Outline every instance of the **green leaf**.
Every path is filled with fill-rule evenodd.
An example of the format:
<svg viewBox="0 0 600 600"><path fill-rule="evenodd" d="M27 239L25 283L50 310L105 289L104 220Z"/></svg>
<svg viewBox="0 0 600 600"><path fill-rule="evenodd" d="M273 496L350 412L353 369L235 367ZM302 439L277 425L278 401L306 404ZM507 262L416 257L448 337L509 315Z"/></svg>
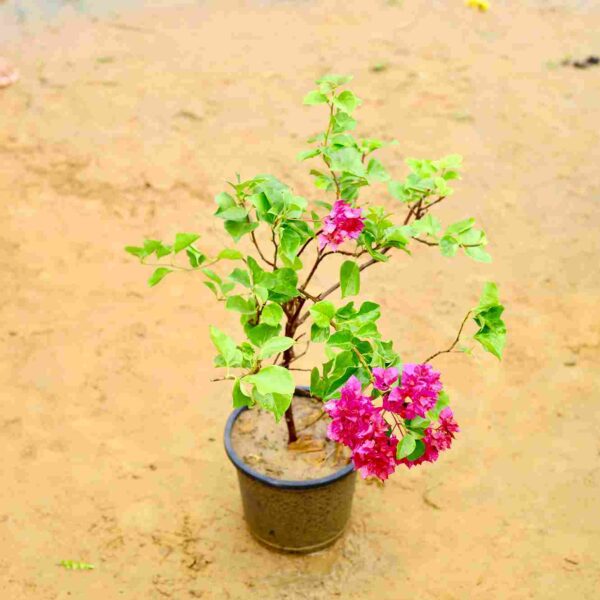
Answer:
<svg viewBox="0 0 600 600"><path fill-rule="evenodd" d="M418 439L415 443L415 450L405 458L410 461L414 461L421 457L425 452L426 447L422 440Z"/></svg>
<svg viewBox="0 0 600 600"><path fill-rule="evenodd" d="M330 326L324 327L320 327L314 323L311 326L311 341L316 342L326 342L329 336L330 330Z"/></svg>
<svg viewBox="0 0 600 600"><path fill-rule="evenodd" d="M292 396L294 392L294 382L291 374L289 370L277 365L270 365L263 368L257 373L252 375L248 375L242 378L242 382L254 385L260 394L279 394Z"/></svg>
<svg viewBox="0 0 600 600"><path fill-rule="evenodd" d="M283 336L281 337L273 337L267 340L260 349L259 354L259 359L264 359L282 352L293 346L294 342L293 338Z"/></svg>
<svg viewBox="0 0 600 600"><path fill-rule="evenodd" d="M127 252L141 259L147 256L147 252L146 251L143 247L127 246L123 249Z"/></svg>
<svg viewBox="0 0 600 600"><path fill-rule="evenodd" d="M340 270L341 294L343 298L358 294L360 290L360 271L356 262L348 260L343 263Z"/></svg>
<svg viewBox="0 0 600 600"><path fill-rule="evenodd" d="M80 561L66 560L61 560L58 564L64 568L68 570L92 570L96 567L92 564Z"/></svg>
<svg viewBox="0 0 600 600"><path fill-rule="evenodd" d="M501 318L504 308L499 301L498 292L496 284L489 282L485 286L478 306L473 311L473 317L479 328L474 337L483 347L483 348L501 360L506 338L506 327L504 322Z"/></svg>
<svg viewBox="0 0 600 600"><path fill-rule="evenodd" d="M316 83L320 86L324 86L326 85L331 86L331 89L335 88L350 82L354 77L350 75L326 74L317 80Z"/></svg>
<svg viewBox="0 0 600 600"><path fill-rule="evenodd" d="M492 262L492 258L490 254L485 251L481 246L477 246L473 247L464 247L464 250L467 255L477 261L485 263L489 263Z"/></svg>
<svg viewBox="0 0 600 600"><path fill-rule="evenodd" d="M443 409L449 405L450 399L447 393L443 389L439 394L436 403L435 407L428 412L428 416L434 421L438 419L440 413ZM415 421L415 419L412 420Z"/></svg>
<svg viewBox="0 0 600 600"><path fill-rule="evenodd" d="M148 281L149 286L152 287L156 285L169 273L173 271L171 268L160 267L155 270L151 276Z"/></svg>
<svg viewBox="0 0 600 600"><path fill-rule="evenodd" d="M243 207L238 205L233 197L227 193L218 194L215 199L218 205L218 209L215 213L216 216L224 220L239 221L244 221L247 217L247 210Z"/></svg>
<svg viewBox="0 0 600 600"><path fill-rule="evenodd" d="M297 155L297 160L303 161L319 155L320 153L321 155L321 149L319 148L315 148L317 149L313 149L301 152Z"/></svg>
<svg viewBox="0 0 600 600"><path fill-rule="evenodd" d="M235 249L225 249L220 251L217 257L218 260L238 260L243 259L243 254L239 251Z"/></svg>
<svg viewBox="0 0 600 600"><path fill-rule="evenodd" d="M283 258L286 263L286 266L291 267L295 264L295 260L299 249L303 241L303 239L297 231L288 227L280 228L280 238L279 255Z"/></svg>
<svg viewBox="0 0 600 600"><path fill-rule="evenodd" d="M244 330L249 340L258 347L260 347L270 338L279 335L282 327L276 326L276 327L261 323L258 325L252 325L247 322L244 326Z"/></svg>
<svg viewBox="0 0 600 600"><path fill-rule="evenodd" d="M329 102L326 95L316 90L310 92L305 96L303 100L303 104L308 105L315 105Z"/></svg>
<svg viewBox="0 0 600 600"><path fill-rule="evenodd" d="M241 389L240 380L241 379L237 378L234 383L232 392L233 400L233 408L239 408L245 406L252 406L252 398L245 395Z"/></svg>
<svg viewBox="0 0 600 600"><path fill-rule="evenodd" d="M309 311L316 325L321 328L328 328L335 314L335 307L330 301L320 301L312 306Z"/></svg>
<svg viewBox="0 0 600 600"><path fill-rule="evenodd" d="M384 182L389 180L389 175L384 167L381 162L375 159L371 159L368 164L367 171L367 177L369 180L369 182Z"/></svg>
<svg viewBox="0 0 600 600"><path fill-rule="evenodd" d="M456 253L458 249L459 245L457 240L451 236L445 234L441 239L439 243L440 252L444 256L449 257L453 257Z"/></svg>
<svg viewBox="0 0 600 600"><path fill-rule="evenodd" d="M399 460L408 456L415 450L416 446L416 439L410 434L408 433L402 437L397 447L397 459Z"/></svg>
<svg viewBox="0 0 600 600"><path fill-rule="evenodd" d="M333 99L333 102L336 107L346 113L350 114L360 105L361 101L352 91L346 90Z"/></svg>
<svg viewBox="0 0 600 600"><path fill-rule="evenodd" d="M337 112L334 116L333 120L334 124L333 129L334 133L339 133L344 131L353 130L356 125L356 120L350 116L347 112Z"/></svg>
<svg viewBox="0 0 600 600"><path fill-rule="evenodd" d="M218 290L215 284L209 281L210 282L205 282L207 281L203 282L205 286L209 288L214 294L217 298L219 297Z"/></svg>
<svg viewBox="0 0 600 600"><path fill-rule="evenodd" d="M327 156L331 161L331 167L333 171L344 171L359 176L363 176L366 172L365 166L363 165L360 151L352 147L341 147L341 148L327 152ZM347 196L343 196L347 199Z"/></svg>
<svg viewBox="0 0 600 600"><path fill-rule="evenodd" d="M351 348L353 343L354 337L350 331L346 330L335 331L328 339L327 342L327 346L340 348L347 349Z"/></svg>
<svg viewBox="0 0 600 600"><path fill-rule="evenodd" d="M293 394L284 394L276 393L262 394L254 387L253 394L253 398L259 405L263 409L273 413L277 423L285 413L285 412L292 402Z"/></svg>
<svg viewBox="0 0 600 600"><path fill-rule="evenodd" d="M424 233L431 236L435 237L437 232L441 229L441 224L437 218L432 215L428 214L422 218L414 222L412 225L413 230L417 233Z"/></svg>
<svg viewBox="0 0 600 600"><path fill-rule="evenodd" d="M280 305L274 303L270 303L263 307L260 320L261 322L271 326L277 326L279 325L284 314L283 310Z"/></svg>
<svg viewBox="0 0 600 600"><path fill-rule="evenodd" d="M254 315L256 312L256 305L254 299L247 299L240 295L235 295L227 298L226 304L226 308L240 313L246 315Z"/></svg>
<svg viewBox="0 0 600 600"><path fill-rule="evenodd" d="M464 233L472 228L475 222L475 218L467 218L469 219L462 220L451 225L447 227L445 234L447 235L460 234Z"/></svg>
<svg viewBox="0 0 600 600"><path fill-rule="evenodd" d="M395 198L403 202L408 202L410 199L410 194L408 194L403 183L399 181L389 181L388 186L388 190L390 194Z"/></svg>
<svg viewBox="0 0 600 600"><path fill-rule="evenodd" d="M165 245L161 242L157 240L144 240L144 249L146 256L150 256L151 254L155 253L158 258L160 258L171 254L172 250L171 246Z"/></svg>
<svg viewBox="0 0 600 600"><path fill-rule="evenodd" d="M201 266L205 262L206 256L202 253L191 246L186 248L186 252L190 264L193 268L197 268Z"/></svg>
<svg viewBox="0 0 600 600"><path fill-rule="evenodd" d="M321 398L323 394L323 379L322 379L318 368L314 367L311 372L310 385L310 392L313 397Z"/></svg>
<svg viewBox="0 0 600 600"><path fill-rule="evenodd" d="M296 287L298 283L298 275L292 268L282 268L270 273L265 273L260 280L260 284L269 290L269 298L273 300L284 301L298 296L299 292Z"/></svg>
<svg viewBox="0 0 600 600"><path fill-rule="evenodd" d="M242 222L230 220L226 220L224 224L225 229L236 242L237 242L245 235L255 230L260 224L256 222Z"/></svg>
<svg viewBox="0 0 600 600"><path fill-rule="evenodd" d="M251 286L250 278L248 272L243 269L237 268L232 271L232 273L227 277L232 281L237 283L245 287L250 288Z"/></svg>
<svg viewBox="0 0 600 600"><path fill-rule="evenodd" d="M485 284L476 310L480 310L495 306L500 305L499 293L497 285L493 282L486 282Z"/></svg>
<svg viewBox="0 0 600 600"><path fill-rule="evenodd" d="M177 233L175 238L175 242L173 246L173 252L177 253L186 248L199 239L201 235L190 233Z"/></svg>
<svg viewBox="0 0 600 600"><path fill-rule="evenodd" d="M223 360L225 366L235 366L241 363L241 352L237 347L235 341L229 336L214 326L210 326L210 338Z"/></svg>

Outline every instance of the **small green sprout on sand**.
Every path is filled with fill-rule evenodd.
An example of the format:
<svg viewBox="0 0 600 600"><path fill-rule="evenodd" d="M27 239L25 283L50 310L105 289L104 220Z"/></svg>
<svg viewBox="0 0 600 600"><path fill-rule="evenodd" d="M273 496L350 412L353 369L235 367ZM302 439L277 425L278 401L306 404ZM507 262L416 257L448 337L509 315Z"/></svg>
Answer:
<svg viewBox="0 0 600 600"><path fill-rule="evenodd" d="M80 561L66 560L62 560L57 564L68 570L92 570L96 567L92 564Z"/></svg>

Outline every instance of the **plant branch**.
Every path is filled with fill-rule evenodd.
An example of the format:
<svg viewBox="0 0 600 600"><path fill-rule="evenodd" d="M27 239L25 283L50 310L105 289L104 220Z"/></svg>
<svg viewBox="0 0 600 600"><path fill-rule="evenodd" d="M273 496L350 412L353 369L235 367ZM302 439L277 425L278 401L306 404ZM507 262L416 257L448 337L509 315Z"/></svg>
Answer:
<svg viewBox="0 0 600 600"><path fill-rule="evenodd" d="M327 414L325 411L320 411L316 418L314 418L305 424L298 430L299 432L303 431L307 429L316 423L321 419Z"/></svg>
<svg viewBox="0 0 600 600"><path fill-rule="evenodd" d="M277 267L278 245L276 239L275 231L273 228L271 232L272 234L272 242L274 246L274 250L273 263L274 268L278 268Z"/></svg>
<svg viewBox="0 0 600 600"><path fill-rule="evenodd" d="M442 354L452 352L455 347L458 343L463 330L466 323L468 319L472 312L473 311L468 311L462 322L457 335L454 341L448 349L442 350L435 353L422 362L424 364L429 362L436 357Z"/></svg>
<svg viewBox="0 0 600 600"><path fill-rule="evenodd" d="M317 230L319 231L315 232L314 236L309 238L302 246L298 252L296 256L299 257L304 251L311 242L318 237L318 235L323 231L321 230Z"/></svg>
<svg viewBox="0 0 600 600"><path fill-rule="evenodd" d="M337 282L327 289L319 294L316 298L317 302L321 300L328 296L335 291L341 286L341 282ZM373 258L372 258L359 266L359 271L363 272L362 271L371 266L375 264L384 261L379 261ZM308 311L300 317L298 321L298 326L302 325L308 317L310 313ZM382 254L387 254L393 247L387 247L382 250Z"/></svg>
<svg viewBox="0 0 600 600"><path fill-rule="evenodd" d="M303 293L313 276L324 257L328 255L328 253L325 253L320 249L317 254L317 258L310 271L304 283L299 289L300 292Z"/></svg>
<svg viewBox="0 0 600 600"><path fill-rule="evenodd" d="M251 234L251 238L253 243L256 248L259 255L264 262L270 266L274 268L276 268L276 264L267 259L261 250L255 235L254 231L252 231Z"/></svg>
<svg viewBox="0 0 600 600"><path fill-rule="evenodd" d="M164 268L190 272L199 270L199 268L192 268L179 266L174 264L166 263L150 263L141 261L143 262L140 263L146 266L159 267Z"/></svg>

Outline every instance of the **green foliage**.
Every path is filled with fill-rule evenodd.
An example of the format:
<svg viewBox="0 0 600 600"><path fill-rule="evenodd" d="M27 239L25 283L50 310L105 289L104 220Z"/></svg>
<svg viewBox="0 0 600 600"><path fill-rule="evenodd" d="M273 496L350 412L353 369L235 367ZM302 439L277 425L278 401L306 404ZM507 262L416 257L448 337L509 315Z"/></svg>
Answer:
<svg viewBox="0 0 600 600"><path fill-rule="evenodd" d="M151 276L148 281L149 286L152 287L156 285L168 274L172 272L172 269L167 268L163 267L160 267L155 270Z"/></svg>
<svg viewBox="0 0 600 600"><path fill-rule="evenodd" d="M261 346L259 354L259 359L264 359L283 352L294 345L294 340L289 337L281 336L283 337L274 337L270 338Z"/></svg>
<svg viewBox="0 0 600 600"><path fill-rule="evenodd" d="M61 560L58 565L68 570L92 570L96 567L92 564L80 561L66 560Z"/></svg>
<svg viewBox="0 0 600 600"><path fill-rule="evenodd" d="M360 271L356 262L348 260L341 265L340 273L340 277L342 298L349 296L357 295L360 290Z"/></svg>
<svg viewBox="0 0 600 600"><path fill-rule="evenodd" d="M396 456L399 460L407 457L412 454L415 450L417 441L413 435L408 433L402 437L397 447L397 451Z"/></svg>
<svg viewBox="0 0 600 600"><path fill-rule="evenodd" d="M271 326L278 326L283 318L284 314L283 310L279 304L273 303L269 303L264 306L262 313L260 318L261 322Z"/></svg>
<svg viewBox="0 0 600 600"><path fill-rule="evenodd" d="M496 284L490 282L485 284L478 306L473 309L472 313L473 317L479 328L474 337L483 347L487 352L489 352L501 360L506 338L506 329L505 324L501 317L504 310L504 306L500 302Z"/></svg>
<svg viewBox="0 0 600 600"><path fill-rule="evenodd" d="M453 182L461 178L462 158L454 154L436 160L411 158L406 160L407 174L393 176L377 155L379 150L393 142L359 136L355 116L362 102L353 91L345 88L352 78L344 75L326 75L316 81L316 88L304 95L304 104L322 111L327 120L322 131L308 138L308 148L298 154L299 161L311 161L310 173L317 191L311 203L273 175L263 174L244 180L238 175L215 199L215 214L233 242L213 255L200 250L198 233L177 233L171 243L147 238L140 246L126 246L125 251L153 269L148 285L155 286L171 273L192 272L239 321L245 339L240 343L216 327L210 328L210 337L216 349L215 365L226 369L226 378L232 381L233 406L260 406L280 419L291 402L295 385L289 368L296 361L297 343L301 336L324 345L324 363L312 369L310 378L311 394L325 400L336 397L341 386L353 375L366 384L371 381L373 367L403 366L391 340L384 340L379 330L380 306L370 301L337 305L328 296L335 291L344 299L361 293L361 271L377 263L384 263L403 252L405 257L426 246L436 247L444 258L463 254L479 262L490 262L486 236L470 217L443 224L435 215L436 205L453 194ZM323 219L337 199L361 208L365 226L356 240L348 240L335 252L330 247L315 254L316 238L323 230ZM500 358L505 344L506 330L495 284L487 284L478 306L470 312L478 327L474 337L485 349ZM407 432L398 446L398 457L415 460L424 453L423 433L428 423L447 405L448 397L443 392L427 419L414 419L406 424ZM373 199L387 190L403 214L399 216L386 205L360 204L360 194L368 187L374 188ZM325 260L338 265L329 268L340 275L318 293L315 272ZM332 256L339 251L348 259Z"/></svg>
<svg viewBox="0 0 600 600"><path fill-rule="evenodd" d="M245 376L241 380L241 385L249 385L252 390L252 398L262 408L273 413L278 422L291 403L294 391L294 382L289 370L280 366L271 365L263 368L257 373Z"/></svg>
<svg viewBox="0 0 600 600"><path fill-rule="evenodd" d="M177 233L175 238L175 242L173 246L173 252L177 253L187 248L188 247L200 238L200 236L196 234L184 233Z"/></svg>
<svg viewBox="0 0 600 600"><path fill-rule="evenodd" d="M211 325L210 330L210 337L224 366L230 367L241 366L242 362L242 352L238 349L234 340L216 327Z"/></svg>
<svg viewBox="0 0 600 600"><path fill-rule="evenodd" d="M460 170L462 166L462 157L458 155L450 155L438 160L425 160L409 158L406 162L410 169L410 173L404 181L390 181L388 188L391 195L402 202L410 204L425 200L434 194L445 198L454 192L447 182L460 178Z"/></svg>
<svg viewBox="0 0 600 600"><path fill-rule="evenodd" d="M309 311L316 325L321 328L328 328L335 314L335 308L332 302L326 301L322 301L314 304Z"/></svg>

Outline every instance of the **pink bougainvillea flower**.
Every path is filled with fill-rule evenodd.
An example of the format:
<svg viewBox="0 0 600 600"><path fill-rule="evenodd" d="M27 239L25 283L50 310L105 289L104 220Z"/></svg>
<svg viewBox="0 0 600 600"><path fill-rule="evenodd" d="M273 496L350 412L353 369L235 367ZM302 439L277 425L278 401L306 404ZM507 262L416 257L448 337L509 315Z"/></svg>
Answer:
<svg viewBox="0 0 600 600"><path fill-rule="evenodd" d="M352 457L355 468L360 472L363 478L370 477L376 477L381 480L386 480L395 470L398 462L396 459L396 451L398 443L398 439L394 436L388 436L386 432L388 428L386 423L384 428L377 428L374 436L358 445L352 452Z"/></svg>
<svg viewBox="0 0 600 600"><path fill-rule="evenodd" d="M352 450L352 458L355 467L361 474L365 478L370 476L385 480L393 473L396 467L396 449L398 441L394 435L388 436L389 426L383 417L381 409L373 405L371 398L363 395L362 386L359 380L353 375L341 389L341 396L339 400L331 400L323 406L332 419L328 429L329 438L344 444Z"/></svg>
<svg viewBox="0 0 600 600"><path fill-rule="evenodd" d="M404 458L397 462L411 468L426 462L436 462L439 456L439 451L432 437L432 429L427 429L422 440L425 446L425 451L422 456L412 461L407 458Z"/></svg>
<svg viewBox="0 0 600 600"><path fill-rule="evenodd" d="M362 209L358 208L354 208L348 203L343 200L338 200L335 203L329 215L324 218L322 231L319 237L319 246L322 250L328 243L334 251L347 239L357 239L364 228L364 219L362 216Z"/></svg>
<svg viewBox="0 0 600 600"><path fill-rule="evenodd" d="M332 420L328 427L328 437L333 440L344 444L352 449L364 440L372 436L379 419L383 420L378 409L374 406L370 398L362 394L362 386L359 380L353 375L341 389L341 396L339 400L331 400L324 405L324 409L328 413Z"/></svg>
<svg viewBox="0 0 600 600"><path fill-rule="evenodd" d="M441 412L439 416L440 424L438 428L432 431L431 435L436 448L441 451L449 449L454 438L454 434L460 430L458 425L454 419L452 410L448 407L445 407Z"/></svg>
<svg viewBox="0 0 600 600"><path fill-rule="evenodd" d="M425 417L427 412L432 409L435 405L442 387L440 380L440 374L427 364L404 364L400 385L392 390L384 400L383 405L384 409L400 415L406 419L412 419L417 416Z"/></svg>
<svg viewBox="0 0 600 600"><path fill-rule="evenodd" d="M386 368L376 367L372 370L374 378L374 387L378 390L384 392L388 391L397 380L399 376L398 369L394 367Z"/></svg>
<svg viewBox="0 0 600 600"><path fill-rule="evenodd" d="M438 458L441 451L450 449L455 433L459 431L459 427L454 419L452 411L448 406L441 411L439 418L439 426L436 428L431 427L426 430L422 441L425 445L425 451L423 455L415 460L411 461L405 458L398 462L410 468L426 462L435 462Z"/></svg>

